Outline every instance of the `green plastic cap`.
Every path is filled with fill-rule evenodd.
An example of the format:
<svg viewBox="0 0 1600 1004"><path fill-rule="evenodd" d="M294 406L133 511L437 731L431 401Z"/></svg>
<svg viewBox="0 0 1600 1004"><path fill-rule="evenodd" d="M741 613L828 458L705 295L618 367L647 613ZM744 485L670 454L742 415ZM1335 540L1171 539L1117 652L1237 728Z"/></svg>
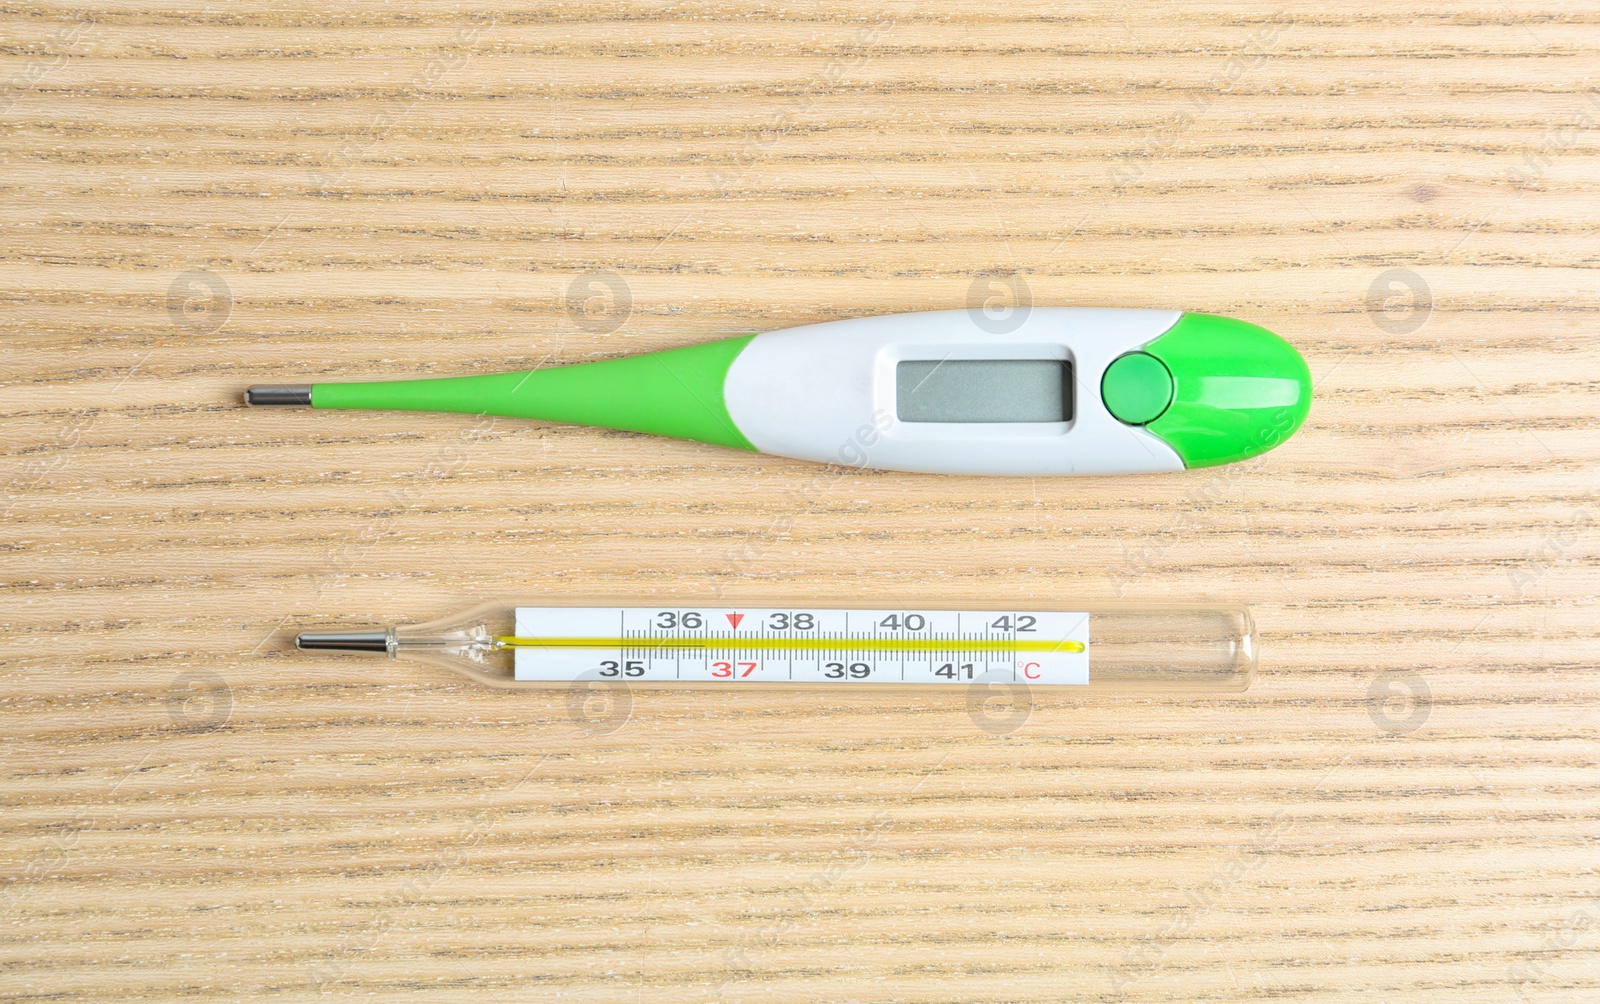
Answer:
<svg viewBox="0 0 1600 1004"><path fill-rule="evenodd" d="M1171 403L1145 427L1170 444L1189 468L1218 465L1256 456L1282 443L1300 427L1310 410L1312 389L1309 369L1304 359L1287 341L1259 326L1221 316L1185 313L1174 326L1142 350L1162 363L1174 383ZM1120 363L1134 356L1124 356L1107 369L1107 378ZM1107 405L1119 419L1123 419L1107 395Z"/></svg>

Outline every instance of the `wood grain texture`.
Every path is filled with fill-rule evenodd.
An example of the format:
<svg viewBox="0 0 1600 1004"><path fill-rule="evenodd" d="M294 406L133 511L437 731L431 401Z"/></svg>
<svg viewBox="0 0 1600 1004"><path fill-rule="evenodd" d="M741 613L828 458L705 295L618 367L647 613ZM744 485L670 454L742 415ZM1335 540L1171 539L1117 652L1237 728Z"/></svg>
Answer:
<svg viewBox="0 0 1600 1004"><path fill-rule="evenodd" d="M0 999L20 1001L387 998L614 1002L1579 1001L1600 997L1596 597L1600 3L851 3L378 3L88 2L7 4L0 13L0 327L5 363ZM958 307L1016 274L1037 304L1178 307L1245 316L1300 345L1319 384L1310 422L1291 442L1252 463L1176 476L989 480L846 471L616 433L447 416L245 411L239 390L252 382L474 372L602 358L760 329L888 311ZM975 595L1041 602L1211 600L1253 603L1264 635L1263 677L1249 693L1218 699L1040 697L1018 730L993 735L959 697L637 692L612 703L485 691L422 668L292 653L296 628L426 617L500 594L929 603Z"/></svg>

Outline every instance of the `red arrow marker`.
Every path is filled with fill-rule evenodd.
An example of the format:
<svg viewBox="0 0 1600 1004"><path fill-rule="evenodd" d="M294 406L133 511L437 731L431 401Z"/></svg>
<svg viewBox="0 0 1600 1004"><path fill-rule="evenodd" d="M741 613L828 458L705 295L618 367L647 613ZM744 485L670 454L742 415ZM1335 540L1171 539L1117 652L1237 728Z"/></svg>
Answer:
<svg viewBox="0 0 1600 1004"><path fill-rule="evenodd" d="M743 619L744 615L740 613L733 613L725 615L727 618L732 628L736 630L740 623Z"/></svg>

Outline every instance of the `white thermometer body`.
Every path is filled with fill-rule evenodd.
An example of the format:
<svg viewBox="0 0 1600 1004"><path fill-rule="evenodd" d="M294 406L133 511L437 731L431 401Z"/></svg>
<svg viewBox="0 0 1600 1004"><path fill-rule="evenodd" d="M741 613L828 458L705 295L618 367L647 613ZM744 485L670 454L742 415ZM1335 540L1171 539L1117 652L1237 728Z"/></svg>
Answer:
<svg viewBox="0 0 1600 1004"><path fill-rule="evenodd" d="M1114 360L1156 339L1182 316L1177 311L1054 308L1033 310L1017 329L1000 336L982 331L967 311L878 316L813 325L757 335L729 368L724 391L729 413L743 434L762 452L821 462L931 473L1018 475L1118 474L1181 471L1185 463L1169 444L1140 426L1122 423L1107 409L1099 390L1106 369ZM937 394L956 399L949 408L917 399Z"/></svg>

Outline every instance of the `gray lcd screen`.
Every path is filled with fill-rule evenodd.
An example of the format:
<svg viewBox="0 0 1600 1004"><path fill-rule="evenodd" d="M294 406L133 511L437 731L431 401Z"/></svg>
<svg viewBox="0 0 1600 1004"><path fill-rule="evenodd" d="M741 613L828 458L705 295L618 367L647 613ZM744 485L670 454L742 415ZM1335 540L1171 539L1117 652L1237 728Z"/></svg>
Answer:
<svg viewBox="0 0 1600 1004"><path fill-rule="evenodd" d="M897 417L905 422L974 423L1070 422L1072 414L1072 364L1062 360L1019 359L1015 360L949 360L901 361L897 367Z"/></svg>

